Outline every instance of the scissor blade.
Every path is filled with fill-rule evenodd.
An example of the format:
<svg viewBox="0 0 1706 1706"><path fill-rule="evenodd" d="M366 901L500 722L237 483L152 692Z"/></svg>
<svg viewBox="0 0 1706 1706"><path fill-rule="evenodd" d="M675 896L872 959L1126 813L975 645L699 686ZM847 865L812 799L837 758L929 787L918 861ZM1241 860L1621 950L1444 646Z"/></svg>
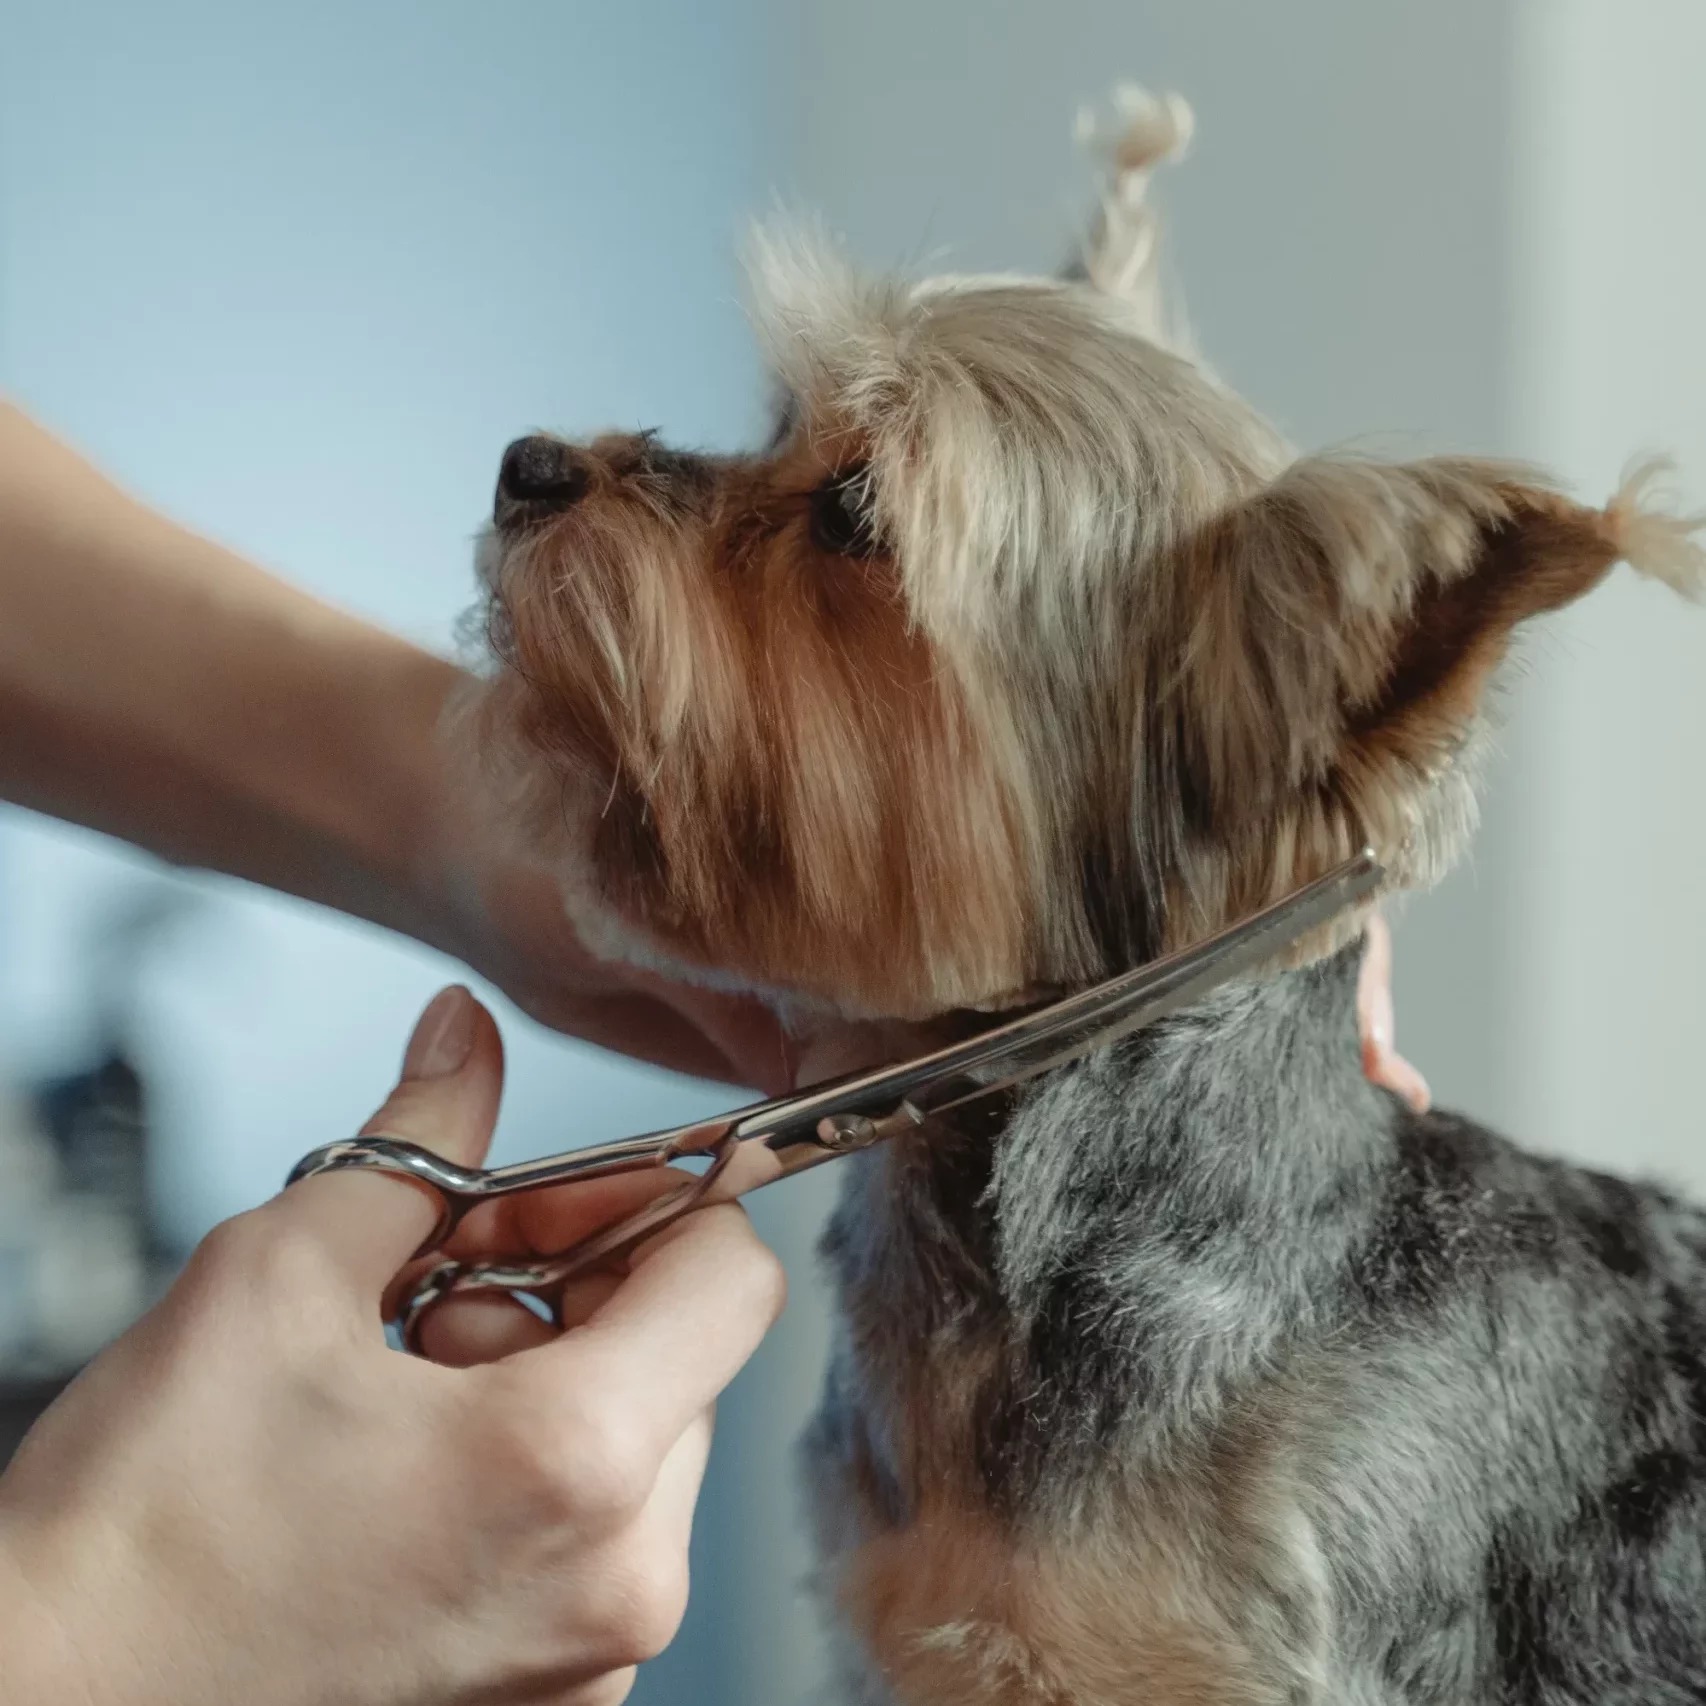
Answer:
<svg viewBox="0 0 1706 1706"><path fill-rule="evenodd" d="M1085 1054L1109 1046L1270 961L1302 937L1375 893L1385 872L1368 849L1300 890L1193 946L960 1043L902 1064L848 1077L804 1095L756 1108L737 1130L739 1136L765 1137L773 1148L788 1149L804 1138L823 1139L822 1122L850 1133L849 1122L918 1119L1024 1083Z"/></svg>
<svg viewBox="0 0 1706 1706"><path fill-rule="evenodd" d="M995 1075L986 1079L974 1068L975 1081L961 1090L946 1079L919 1112L942 1112L972 1097L1020 1085L1086 1054L1104 1049L1253 971L1375 890L1384 874L1371 852L1365 850L1357 859L1200 944L1132 974L1129 988L1106 984L1086 993L1083 1013L1062 1012L1031 1041L1020 1041L1006 1062L993 1062Z"/></svg>

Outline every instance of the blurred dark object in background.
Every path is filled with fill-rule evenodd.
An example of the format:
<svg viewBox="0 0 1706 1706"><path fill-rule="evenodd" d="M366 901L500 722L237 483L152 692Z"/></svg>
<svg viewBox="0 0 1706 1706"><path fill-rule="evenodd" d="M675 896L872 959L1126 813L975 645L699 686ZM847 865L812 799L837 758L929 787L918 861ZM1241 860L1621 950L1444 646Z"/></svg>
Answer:
<svg viewBox="0 0 1706 1706"><path fill-rule="evenodd" d="M150 942L188 904L188 891L173 882L148 888L103 923L91 962L96 969L97 1044L87 1065L43 1082L0 1090L0 1466L8 1460L32 1422L98 1350L130 1325L167 1285L180 1257L158 1239L148 1197L150 1122L147 1092L127 1047L138 965Z"/></svg>

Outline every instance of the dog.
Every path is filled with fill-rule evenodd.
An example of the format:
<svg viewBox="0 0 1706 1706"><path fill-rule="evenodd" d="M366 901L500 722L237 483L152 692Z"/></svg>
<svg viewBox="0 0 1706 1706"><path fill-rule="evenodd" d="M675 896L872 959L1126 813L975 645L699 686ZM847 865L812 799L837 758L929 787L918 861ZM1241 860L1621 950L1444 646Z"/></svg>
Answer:
<svg viewBox="0 0 1706 1706"><path fill-rule="evenodd" d="M1698 525L1655 504L1652 466L1593 509L1525 467L1483 459L1300 455L1210 371L1169 306L1149 180L1190 136L1185 103L1125 91L1114 123L1084 132L1103 163L1101 205L1081 262L1064 276L868 280L811 231L769 228L753 242L755 321L782 394L773 441L754 456L686 454L645 433L519 439L505 454L480 559L493 663L460 722L517 837L555 868L576 930L602 956L764 996L800 1037L864 1036L888 1050L958 1032L1196 941L1372 845L1396 892L1426 888L1454 864L1472 831L1491 693L1519 626L1585 595L1620 561L1692 595L1706 582ZM803 1449L844 1700L865 1705L1681 1704L1706 1698L1706 1215L1657 1190L1533 1156L1457 1115L1418 1112L1362 1074L1355 1027L1361 914L1316 933L1282 963L1010 1098L852 1159L823 1248L840 1311L824 1400Z"/></svg>

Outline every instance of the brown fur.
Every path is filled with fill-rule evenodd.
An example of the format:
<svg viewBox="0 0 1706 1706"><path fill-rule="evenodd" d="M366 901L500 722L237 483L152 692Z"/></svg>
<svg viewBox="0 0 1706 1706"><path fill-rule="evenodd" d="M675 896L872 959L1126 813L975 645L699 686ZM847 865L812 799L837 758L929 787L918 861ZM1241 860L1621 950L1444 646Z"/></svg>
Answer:
<svg viewBox="0 0 1706 1706"><path fill-rule="evenodd" d="M645 440L605 439L583 452L593 489L575 508L512 545L494 582L494 636L512 671L488 712L550 763L584 816L598 902L669 959L868 1015L916 1018L1082 981L1200 937L1372 843L1401 885L1430 881L1456 853L1474 817L1469 765L1485 688L1521 622L1581 595L1617 560L1632 526L1651 549L1684 536L1632 507L1586 510L1504 464L1443 460L1400 466L1310 459L1183 527L1113 587L1046 587L1048 600L1006 635L941 631L910 605L893 548L856 563L817 550L806 535L813 489L858 460L866 439L805 423L775 456L652 468ZM545 838L560 837L564 803L555 793L536 812Z"/></svg>
<svg viewBox="0 0 1706 1706"><path fill-rule="evenodd" d="M1040 1534L993 1508L977 1473L980 1413L1004 1382L990 1360L991 1337L982 1351L941 1343L925 1364L894 1370L894 1341L855 1351L867 1378L888 1367L905 1389L882 1406L911 1431L896 1441L907 1521L897 1527L883 1505L877 1468L855 1453L850 1504L862 1541L841 1545L830 1588L901 1706L1107 1706L1278 1706L1287 1696L1271 1683L1276 1670L1296 1672L1293 1650L1313 1583L1298 1580L1292 1530L1277 1513L1289 1509L1289 1423L1307 1407L1284 1404L1226 1427L1216 1443L1175 1447L1166 1477L1135 1479L1070 1525ZM880 1332L881 1305L851 1317ZM919 1180L894 1185L920 1203Z"/></svg>
<svg viewBox="0 0 1706 1706"><path fill-rule="evenodd" d="M605 476L594 493L528 547L529 572L501 583L497 640L524 689L509 712L519 732L583 787L604 794L592 848L608 902L690 961L732 967L762 985L787 985L800 964L868 1010L891 1010L897 970L939 960L948 976L909 1000L909 1010L938 1011L1020 988L1028 953L1010 897L1028 887L1006 804L1010 791L925 639L908 621L891 563L828 560L806 539L805 498L836 469L798 445L767 462L719 464L702 508L672 507L625 489L621 459L642 456L625 441L603 441L588 456ZM656 529L640 575L629 574L601 541L628 528ZM976 942L973 965L955 946Z"/></svg>
<svg viewBox="0 0 1706 1706"><path fill-rule="evenodd" d="M1139 726L1140 749L1125 773L1140 776L1144 760L1161 771L1184 810L1163 799L1140 840L1171 848L1181 873L1158 946L1178 947L1263 904L1371 842L1403 883L1426 882L1453 855L1472 818L1471 775L1458 762L1478 732L1485 690L1520 624L1590 591L1624 552L1617 516L1571 504L1524 471L1491 463L1443 459L1397 467L1329 460L1301 461L1255 499L1217 518L1172 561L1145 635L1160 710ZM1446 822L1454 799L1460 828Z"/></svg>
<svg viewBox="0 0 1706 1706"><path fill-rule="evenodd" d="M1189 1558L1190 1546L1149 1534L1146 1545L1099 1556L1094 1545L1063 1554L1038 1554L990 1526L983 1515L927 1505L908 1529L880 1535L860 1548L843 1568L840 1603L868 1644L897 1700L905 1706L1179 1706L1280 1706L1284 1696L1252 1680L1248 1657L1211 1615L1201 1581L1178 1567Z"/></svg>

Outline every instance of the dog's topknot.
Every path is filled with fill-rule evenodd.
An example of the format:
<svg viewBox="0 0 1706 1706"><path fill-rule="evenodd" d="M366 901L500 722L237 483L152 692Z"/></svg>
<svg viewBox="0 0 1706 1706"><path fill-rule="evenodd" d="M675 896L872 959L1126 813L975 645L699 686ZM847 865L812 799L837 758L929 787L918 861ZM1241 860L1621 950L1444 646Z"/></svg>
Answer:
<svg viewBox="0 0 1706 1706"><path fill-rule="evenodd" d="M1156 168L1183 159L1195 131L1194 112L1176 92L1158 96L1139 85L1126 82L1115 89L1111 115L1086 106L1077 115L1075 134L1080 147L1097 163L1101 204L1081 260L1085 277L1096 289L1129 302L1148 336L1179 350L1188 346L1188 334L1177 308L1166 300L1162 275L1161 225L1150 191Z"/></svg>

